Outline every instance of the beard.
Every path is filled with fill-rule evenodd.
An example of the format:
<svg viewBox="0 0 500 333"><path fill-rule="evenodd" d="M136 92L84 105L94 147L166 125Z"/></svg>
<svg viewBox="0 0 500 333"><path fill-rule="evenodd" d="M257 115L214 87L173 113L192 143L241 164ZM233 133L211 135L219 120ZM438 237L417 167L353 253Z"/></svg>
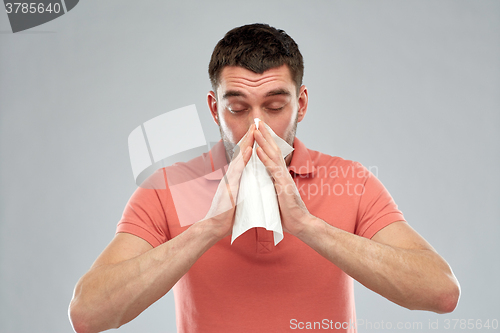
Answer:
<svg viewBox="0 0 500 333"><path fill-rule="evenodd" d="M223 143L225 148L227 161L228 163L232 160L234 151L236 146L237 146L237 142L233 143L229 138L220 125L219 124L219 129ZM291 129L285 134L283 139L292 147L294 142L297 127L298 119L298 112L297 112ZM240 152L236 148L236 153ZM292 152L289 156L291 156Z"/></svg>

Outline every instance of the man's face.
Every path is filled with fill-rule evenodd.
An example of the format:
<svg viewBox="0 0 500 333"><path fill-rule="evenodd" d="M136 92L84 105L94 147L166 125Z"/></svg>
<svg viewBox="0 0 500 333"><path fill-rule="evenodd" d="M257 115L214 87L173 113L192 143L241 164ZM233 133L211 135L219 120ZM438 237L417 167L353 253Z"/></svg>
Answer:
<svg viewBox="0 0 500 333"><path fill-rule="evenodd" d="M284 65L266 71L262 74L258 74L238 66L228 66L223 68L216 93L210 92L208 96L208 103L215 121L219 126L222 138L229 158L232 158L232 149L245 134L253 123L255 118L259 118L269 125L274 132L289 144L293 145L297 123L302 120L307 109L307 90L305 86L300 87L299 92L292 78L288 67Z"/></svg>

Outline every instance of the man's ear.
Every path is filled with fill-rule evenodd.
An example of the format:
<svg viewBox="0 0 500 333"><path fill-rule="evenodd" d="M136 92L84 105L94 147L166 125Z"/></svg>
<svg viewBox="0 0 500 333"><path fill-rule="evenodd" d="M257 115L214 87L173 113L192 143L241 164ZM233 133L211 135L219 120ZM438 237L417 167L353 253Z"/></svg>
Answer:
<svg viewBox="0 0 500 333"><path fill-rule="evenodd" d="M302 85L299 90L298 103L298 116L297 121L300 122L303 120L307 111L308 103L308 93L306 85Z"/></svg>
<svg viewBox="0 0 500 333"><path fill-rule="evenodd" d="M207 94L207 101L210 111L215 123L218 125L219 125L218 115L217 108L217 101L215 92L211 91Z"/></svg>

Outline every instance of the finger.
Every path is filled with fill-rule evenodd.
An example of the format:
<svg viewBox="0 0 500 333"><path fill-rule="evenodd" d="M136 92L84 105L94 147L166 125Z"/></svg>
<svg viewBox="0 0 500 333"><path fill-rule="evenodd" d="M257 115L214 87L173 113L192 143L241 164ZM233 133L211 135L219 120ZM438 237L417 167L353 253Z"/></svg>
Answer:
<svg viewBox="0 0 500 333"><path fill-rule="evenodd" d="M281 169L280 165L273 161L263 149L259 146L256 150L258 156L266 168L270 173L273 178L276 179L278 175L279 170Z"/></svg>
<svg viewBox="0 0 500 333"><path fill-rule="evenodd" d="M261 121L259 125L259 129L256 131L259 131L263 136L266 141L275 149L279 149L279 148L272 137L271 133L270 132L267 127L267 125L265 122Z"/></svg>
<svg viewBox="0 0 500 333"><path fill-rule="evenodd" d="M244 152L244 153L238 155L238 157L230 163L230 165L226 173L224 174L220 184L225 183L227 192L225 198L226 202L224 207L234 207L236 203L237 198L239 191L240 180L244 169L249 160L252 153L252 149L248 146Z"/></svg>
<svg viewBox="0 0 500 333"><path fill-rule="evenodd" d="M227 182L231 187L235 189L236 194L239 186L239 182L244 169L246 165L250 159L252 152L252 147L247 147L243 153L239 153L237 157L233 159L230 164L228 169L224 176Z"/></svg>
<svg viewBox="0 0 500 333"><path fill-rule="evenodd" d="M256 125L252 124L247 132L241 140L239 145L236 145L234 150L232 159L230 163L228 173L230 169L241 170L245 167L249 160L252 153L252 149L254 142L254 136L255 126Z"/></svg>
<svg viewBox="0 0 500 333"><path fill-rule="evenodd" d="M242 172L249 160L252 152L252 149L249 147L247 147L244 152L238 151L237 155L233 156L233 159L229 164L226 174L231 176L231 178L235 178L239 179L240 176Z"/></svg>
<svg viewBox="0 0 500 333"><path fill-rule="evenodd" d="M244 139L242 142L242 150L245 151L247 146L249 147L253 146L254 138L254 132L256 128L255 124L252 124L249 128L244 137Z"/></svg>
<svg viewBox="0 0 500 333"><path fill-rule="evenodd" d="M255 126L256 125L252 124L241 140L239 142L234 148L232 161L236 160L236 158L241 154L239 153L243 153L246 151L247 147L253 147L254 141L254 134Z"/></svg>
<svg viewBox="0 0 500 333"><path fill-rule="evenodd" d="M245 167L246 165L250 159L250 158L252 154L252 149L249 145L245 150L243 154L243 160Z"/></svg>
<svg viewBox="0 0 500 333"><path fill-rule="evenodd" d="M257 129L254 133L255 140L258 144L263 150L267 156L277 164L281 162L279 161L283 159L281 152L279 148L275 143L272 137L270 137L270 141L266 140L264 137L262 132L258 130Z"/></svg>
<svg viewBox="0 0 500 333"><path fill-rule="evenodd" d="M262 162L270 174L274 181L275 186L278 190L281 186L286 186L290 181L294 182L293 181L282 157L280 161L276 162L271 159L261 147L257 147L256 152L259 158Z"/></svg>

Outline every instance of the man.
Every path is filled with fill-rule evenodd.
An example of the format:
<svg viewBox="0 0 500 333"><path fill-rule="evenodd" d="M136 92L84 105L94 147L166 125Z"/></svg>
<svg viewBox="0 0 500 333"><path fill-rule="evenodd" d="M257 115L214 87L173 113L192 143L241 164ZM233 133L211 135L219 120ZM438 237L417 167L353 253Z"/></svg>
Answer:
<svg viewBox="0 0 500 333"><path fill-rule="evenodd" d="M213 174L227 161L232 160L225 178L213 175L205 179L207 186L217 193L205 218L189 226L180 225L168 186L164 190L139 188L128 203L114 239L78 283L70 307L70 317L76 332L95 332L118 327L131 320L174 287L178 332L280 332L298 328L298 322L311 322L317 328L356 332L352 278L395 303L410 309L422 309L440 313L451 312L456 306L460 292L458 283L448 265L423 238L408 225L392 199L380 182L359 164L309 150L295 136L296 124L304 119L308 104L308 90L302 85L303 63L297 44L284 32L260 23L232 29L215 47L209 67L213 90L208 95L208 105L214 120L220 129L223 144L196 160L211 167ZM251 229L230 245L230 237L235 210L226 204L232 197L223 194L238 191L238 177L251 156L254 142L258 143L256 153L269 172L274 182L281 215L282 226L287 233L282 241L274 247L271 233L261 228ZM266 127L252 125L257 117L294 148L294 152L284 159ZM241 154L233 155L233 149L238 141Z"/></svg>

